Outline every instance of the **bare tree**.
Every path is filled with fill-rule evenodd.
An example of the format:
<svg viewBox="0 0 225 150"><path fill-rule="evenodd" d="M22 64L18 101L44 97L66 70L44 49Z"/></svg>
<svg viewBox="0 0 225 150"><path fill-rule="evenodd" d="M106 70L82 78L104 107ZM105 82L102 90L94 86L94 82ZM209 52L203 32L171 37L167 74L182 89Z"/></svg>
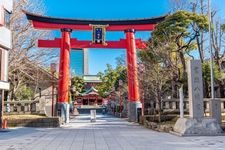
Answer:
<svg viewBox="0 0 225 150"><path fill-rule="evenodd" d="M152 114L158 114L158 121L161 122L162 106L162 99L167 96L172 94L171 93L171 82L175 73L176 73L177 67L173 62L173 58L171 57L173 52L170 45L166 42L168 41L162 42L158 41L155 37L150 43L148 49L145 50L140 53L139 58L141 59L144 69L140 74L139 82L141 83L141 87L144 92L144 98L146 103L151 104L152 101L157 106L151 106L152 110L153 110Z"/></svg>
<svg viewBox="0 0 225 150"><path fill-rule="evenodd" d="M32 67L28 64L32 62L37 65L45 64L46 62L57 55L51 50L37 49L37 40L41 38L49 37L51 35L50 32L44 31L37 31L31 27L31 25L26 18L26 17L22 10L26 10L31 11L35 13L42 14L44 13L44 6L41 0L14 0L13 11L11 18L11 23L10 27L12 31L12 49L9 54L9 80L11 84L11 88L9 94L11 99L13 99L15 94L20 87L28 82L26 74L32 72Z"/></svg>
<svg viewBox="0 0 225 150"><path fill-rule="evenodd" d="M171 11L174 12L181 10L187 10L187 9L189 6L190 2L187 0L170 0L170 3Z"/></svg>

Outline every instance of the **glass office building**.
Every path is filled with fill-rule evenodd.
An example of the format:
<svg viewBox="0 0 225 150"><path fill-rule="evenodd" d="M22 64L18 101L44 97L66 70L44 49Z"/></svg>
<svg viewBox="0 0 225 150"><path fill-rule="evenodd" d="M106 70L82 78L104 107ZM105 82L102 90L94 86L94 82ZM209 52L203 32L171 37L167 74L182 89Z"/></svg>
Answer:
<svg viewBox="0 0 225 150"><path fill-rule="evenodd" d="M86 49L72 49L71 52L71 57L70 55L71 59L70 57L71 62L70 63L72 76L73 75L79 76L88 75L88 50Z"/></svg>

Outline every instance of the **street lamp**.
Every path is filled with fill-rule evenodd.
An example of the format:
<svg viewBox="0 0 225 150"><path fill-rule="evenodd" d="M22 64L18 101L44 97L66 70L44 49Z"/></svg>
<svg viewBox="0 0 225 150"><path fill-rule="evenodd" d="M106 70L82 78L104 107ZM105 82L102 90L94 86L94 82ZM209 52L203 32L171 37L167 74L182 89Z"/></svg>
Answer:
<svg viewBox="0 0 225 150"><path fill-rule="evenodd" d="M52 74L52 116L54 116L54 74L56 71L56 64L55 63L51 63L50 68L50 70Z"/></svg>

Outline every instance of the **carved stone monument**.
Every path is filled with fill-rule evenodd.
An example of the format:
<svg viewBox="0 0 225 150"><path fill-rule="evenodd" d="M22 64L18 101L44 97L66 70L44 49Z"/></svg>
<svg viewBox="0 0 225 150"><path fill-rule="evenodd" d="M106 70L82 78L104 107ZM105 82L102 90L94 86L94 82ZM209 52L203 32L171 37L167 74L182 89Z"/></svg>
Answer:
<svg viewBox="0 0 225 150"><path fill-rule="evenodd" d="M188 88L189 106L189 112L190 118L193 118L198 120L203 118L204 117L203 94L203 88L202 77L202 73L201 62L198 60L192 60L188 62Z"/></svg>
<svg viewBox="0 0 225 150"><path fill-rule="evenodd" d="M200 60L190 60L187 65L188 73L188 85L189 105L189 118L179 118L176 123L174 127L174 132L181 136L194 135L216 135L221 134L222 130L216 119L210 118L204 118L203 94L202 69Z"/></svg>

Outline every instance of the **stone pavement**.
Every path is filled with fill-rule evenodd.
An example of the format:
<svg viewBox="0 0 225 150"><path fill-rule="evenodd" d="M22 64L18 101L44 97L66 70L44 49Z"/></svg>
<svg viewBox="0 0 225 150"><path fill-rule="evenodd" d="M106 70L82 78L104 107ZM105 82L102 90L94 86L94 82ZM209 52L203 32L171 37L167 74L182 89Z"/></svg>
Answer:
<svg viewBox="0 0 225 150"><path fill-rule="evenodd" d="M0 150L70 150L68 149L75 150L225 150L225 136L209 137L178 137L170 134L157 132L142 127L137 124L133 123L129 123L125 120L108 116L98 115L95 123L90 123L90 116L84 115L71 120L71 123L67 124L60 128L18 128L10 129L10 132L0 132Z"/></svg>

